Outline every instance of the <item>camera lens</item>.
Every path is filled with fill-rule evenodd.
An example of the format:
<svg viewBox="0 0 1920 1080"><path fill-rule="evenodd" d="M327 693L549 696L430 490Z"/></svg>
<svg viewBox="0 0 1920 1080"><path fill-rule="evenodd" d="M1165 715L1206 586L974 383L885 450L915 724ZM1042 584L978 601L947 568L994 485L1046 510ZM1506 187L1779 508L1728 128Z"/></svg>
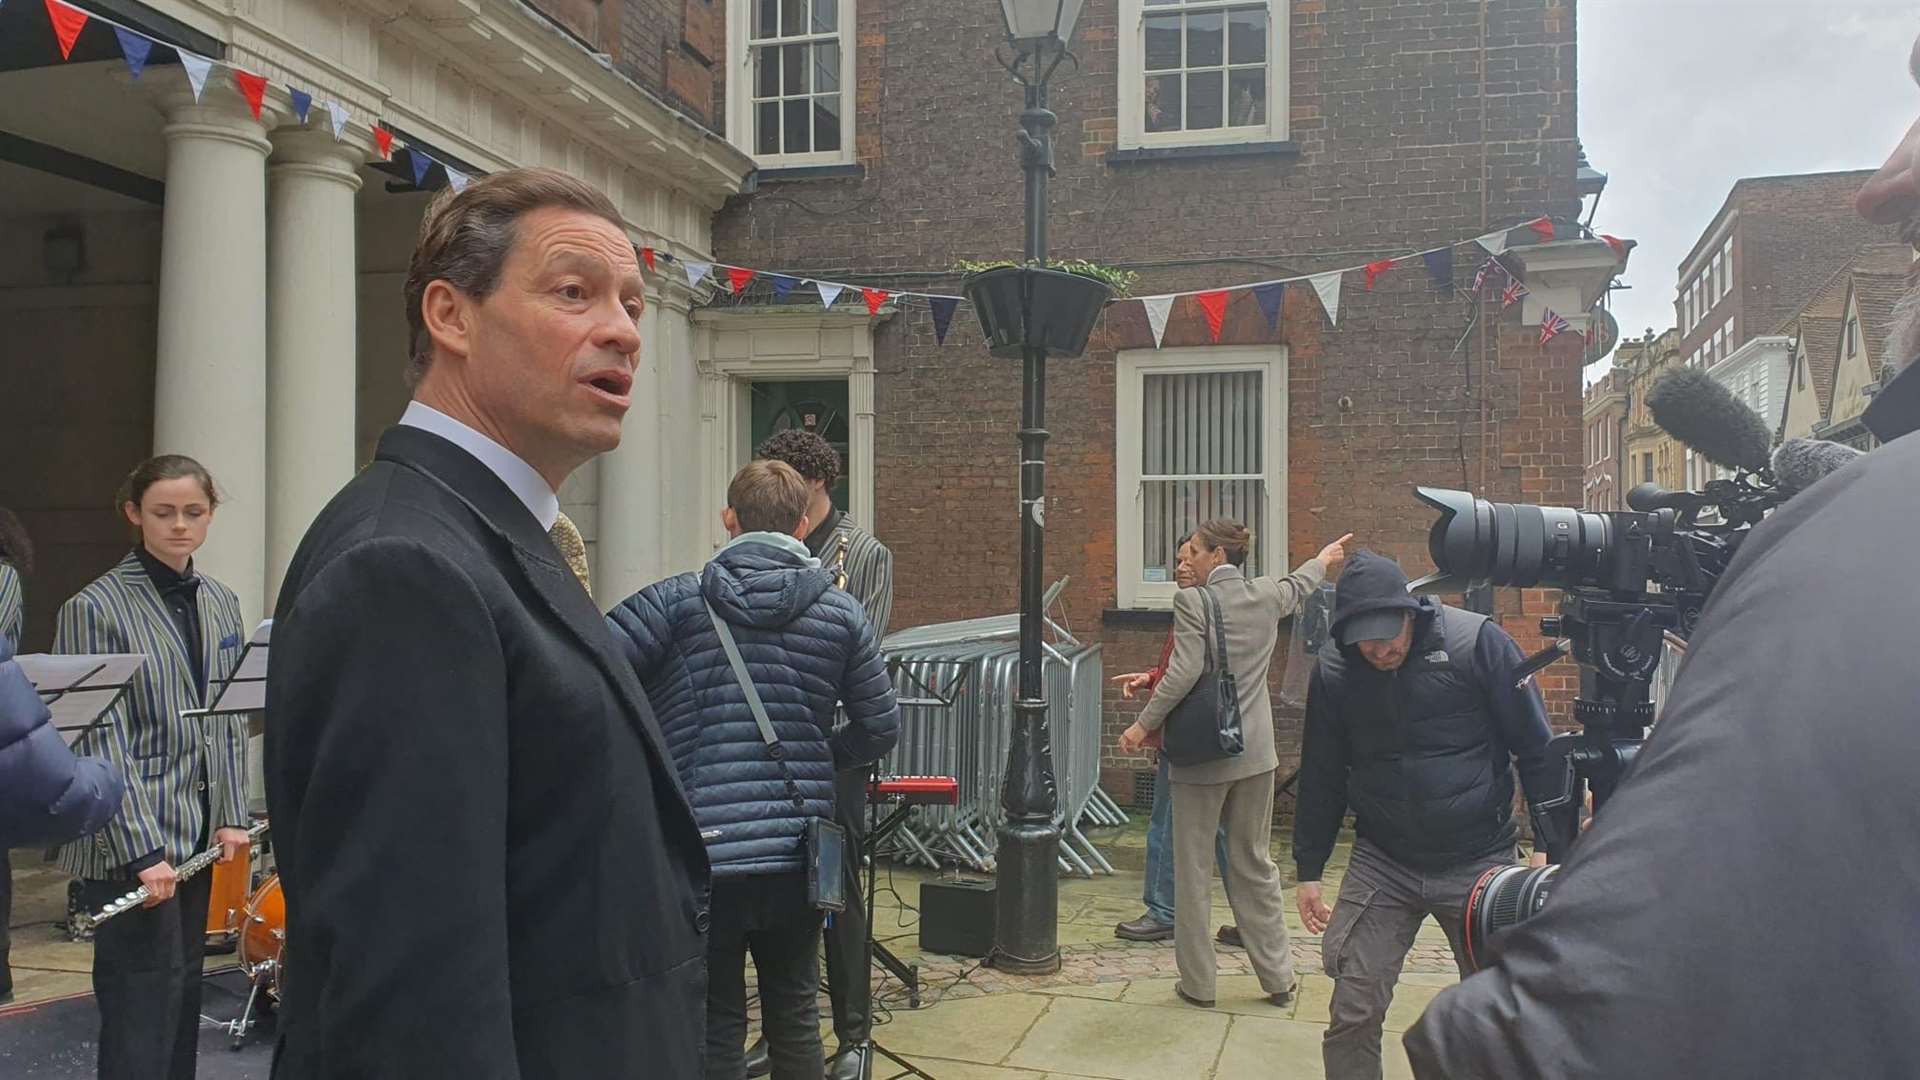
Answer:
<svg viewBox="0 0 1920 1080"><path fill-rule="evenodd" d="M1490 502L1463 491L1419 487L1416 496L1441 513L1429 534L1429 552L1440 574L1422 583L1439 591L1455 591L1468 583L1486 581L1498 586L1531 587L1571 587L1600 582L1612 542L1614 525L1609 516L1570 508Z"/></svg>
<svg viewBox="0 0 1920 1080"><path fill-rule="evenodd" d="M1472 971L1478 971L1486 961L1489 941L1496 934L1532 917L1546 906L1558 868L1557 864L1544 867L1507 866L1490 869L1479 878L1469 896L1464 918L1464 943L1467 967Z"/></svg>

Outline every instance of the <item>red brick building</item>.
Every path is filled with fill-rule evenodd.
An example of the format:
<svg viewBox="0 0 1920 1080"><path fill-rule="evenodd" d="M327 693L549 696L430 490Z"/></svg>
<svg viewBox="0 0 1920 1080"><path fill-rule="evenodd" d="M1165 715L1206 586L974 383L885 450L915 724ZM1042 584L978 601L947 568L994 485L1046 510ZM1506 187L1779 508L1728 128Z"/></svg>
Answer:
<svg viewBox="0 0 1920 1080"><path fill-rule="evenodd" d="M1344 531L1422 574L1429 515L1411 497L1415 483L1467 489L1497 499L1579 506L1583 471L1580 334L1539 344L1543 308L1581 318L1616 263L1603 244L1592 241L1517 247L1509 262L1535 292L1526 304L1478 323L1464 290L1484 252L1456 249L1457 291L1437 290L1417 259L1367 289L1349 274L1335 325L1309 289L1289 287L1275 327L1248 294L1235 294L1216 344L1190 298L1176 303L1158 349L1139 303L1110 306L1085 358L1050 365L1047 579L1070 578L1063 613L1075 634L1104 642L1109 673L1150 667L1170 626L1171 550L1197 511L1177 511L1183 493L1252 519L1260 568L1283 572ZM1138 272L1136 297L1308 274L1426 249L1555 213L1564 232L1576 209L1575 9L1570 2L1243 0L1101 0L1087 4L1052 100L1058 116L1050 253ZM993 59L1002 37L996 5L909 0L736 0L729 5L714 111L760 171L716 219L715 257L729 263L894 290L958 293L957 263L1019 255L1022 179L1013 150L1019 91ZM896 628L1016 609L1018 363L989 358L967 307L939 345L926 304L909 300L868 315L773 299L758 286L698 313L714 333L711 403L737 457L769 413L816 416L851 457L849 503L870 517L897 557ZM1532 643L1548 595L1497 597L1510 629ZM1123 797L1133 761L1109 754L1110 788ZM1133 708L1113 699L1107 713L1109 745ZM1283 755L1297 752L1297 713L1281 719ZM1569 667L1547 676L1558 701L1574 682ZM1210 441L1211 453L1180 453L1180 441Z"/></svg>

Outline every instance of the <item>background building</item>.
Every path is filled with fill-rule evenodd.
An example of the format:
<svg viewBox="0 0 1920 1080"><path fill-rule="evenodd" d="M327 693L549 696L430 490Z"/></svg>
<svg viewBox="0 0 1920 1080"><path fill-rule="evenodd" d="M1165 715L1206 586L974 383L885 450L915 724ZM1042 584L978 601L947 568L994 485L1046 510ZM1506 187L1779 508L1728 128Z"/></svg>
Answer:
<svg viewBox="0 0 1920 1080"><path fill-rule="evenodd" d="M1868 450L1878 444L1859 419L1886 376L1893 358L1884 355L1884 347L1892 322L1894 305L1907 290L1915 253L1905 243L1865 245L1830 276L1805 304L1782 324L1781 331L1793 340L1785 404L1777 417L1783 438L1818 436Z"/></svg>
<svg viewBox="0 0 1920 1080"><path fill-rule="evenodd" d="M1641 340L1623 342L1614 355L1614 370L1622 374L1627 417L1623 442L1625 474L1622 484L1627 491L1640 484L1651 482L1669 491L1685 489L1685 448L1654 422L1645 396L1662 375L1683 362L1679 347L1682 337L1678 329L1670 329L1655 337L1650 330Z"/></svg>
<svg viewBox="0 0 1920 1080"><path fill-rule="evenodd" d="M1626 474L1627 372L1617 365L1586 388L1583 412L1587 466L1583 486L1583 508L1595 511L1625 510L1624 495L1631 484L1622 484Z"/></svg>

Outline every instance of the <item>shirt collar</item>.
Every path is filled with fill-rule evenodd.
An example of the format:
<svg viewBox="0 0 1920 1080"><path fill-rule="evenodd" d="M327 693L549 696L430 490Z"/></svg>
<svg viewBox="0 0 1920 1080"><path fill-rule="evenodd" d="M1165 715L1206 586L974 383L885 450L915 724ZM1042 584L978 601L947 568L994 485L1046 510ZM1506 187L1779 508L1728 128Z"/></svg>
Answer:
<svg viewBox="0 0 1920 1080"><path fill-rule="evenodd" d="M467 452L494 473L525 506L546 532L552 530L560 511L559 498L542 476L520 457L490 438L462 422L418 401L412 401L399 420L399 425L419 428L446 439Z"/></svg>
<svg viewBox="0 0 1920 1080"><path fill-rule="evenodd" d="M805 546L816 557L822 555L838 528L844 515L842 511L835 509L825 516L826 519L817 525L805 540Z"/></svg>
<svg viewBox="0 0 1920 1080"><path fill-rule="evenodd" d="M182 588L197 589L200 582L190 560L184 574L177 571L150 553L142 543L134 547L134 553L150 580L161 593L166 594Z"/></svg>

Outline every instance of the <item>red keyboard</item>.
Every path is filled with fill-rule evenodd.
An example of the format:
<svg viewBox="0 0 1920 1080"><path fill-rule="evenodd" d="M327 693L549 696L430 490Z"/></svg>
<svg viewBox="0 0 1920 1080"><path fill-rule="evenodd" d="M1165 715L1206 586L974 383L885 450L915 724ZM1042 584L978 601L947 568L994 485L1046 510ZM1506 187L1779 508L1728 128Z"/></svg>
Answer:
<svg viewBox="0 0 1920 1080"><path fill-rule="evenodd" d="M870 804L901 803L912 805L958 805L958 783L956 778L943 776L896 776L882 778L868 784L868 800Z"/></svg>

